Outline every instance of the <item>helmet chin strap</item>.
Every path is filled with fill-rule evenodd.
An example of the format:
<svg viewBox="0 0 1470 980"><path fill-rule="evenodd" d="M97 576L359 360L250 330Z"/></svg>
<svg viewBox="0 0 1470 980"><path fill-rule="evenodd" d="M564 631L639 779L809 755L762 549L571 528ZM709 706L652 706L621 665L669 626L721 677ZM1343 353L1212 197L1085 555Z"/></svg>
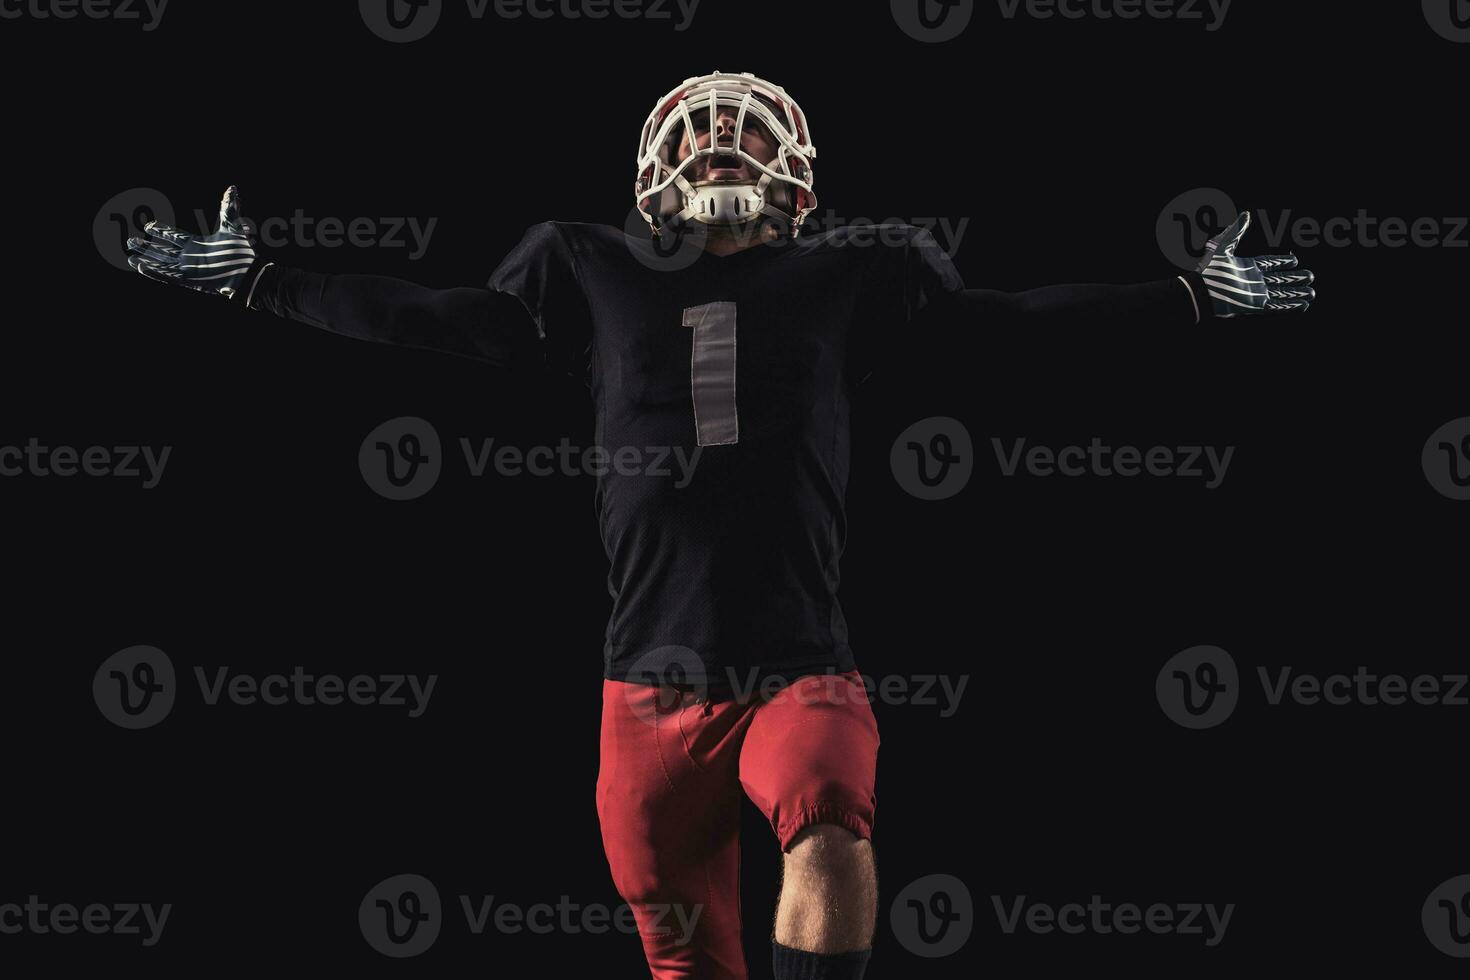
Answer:
<svg viewBox="0 0 1470 980"><path fill-rule="evenodd" d="M767 200L767 191L772 181L770 174L763 174L757 183L709 183L695 187L681 174L674 179L685 201L685 207L669 220L676 225L691 221L712 226L738 226L747 224L764 216L789 225L791 216Z"/></svg>

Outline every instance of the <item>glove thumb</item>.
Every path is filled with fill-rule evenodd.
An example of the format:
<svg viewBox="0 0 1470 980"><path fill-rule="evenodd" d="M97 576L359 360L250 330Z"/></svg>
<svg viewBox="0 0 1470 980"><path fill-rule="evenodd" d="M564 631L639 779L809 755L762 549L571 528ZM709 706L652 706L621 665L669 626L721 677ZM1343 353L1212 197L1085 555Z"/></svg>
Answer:
<svg viewBox="0 0 1470 980"><path fill-rule="evenodd" d="M1202 259L1197 267L1197 271L1203 271L1217 255L1234 256L1239 243L1250 226L1252 218L1250 211L1242 211L1230 226L1218 233L1207 242Z"/></svg>
<svg viewBox="0 0 1470 980"><path fill-rule="evenodd" d="M249 230L241 211L240 193L235 185L231 185L225 192L221 201L219 220L219 230L225 233L245 237L249 237Z"/></svg>

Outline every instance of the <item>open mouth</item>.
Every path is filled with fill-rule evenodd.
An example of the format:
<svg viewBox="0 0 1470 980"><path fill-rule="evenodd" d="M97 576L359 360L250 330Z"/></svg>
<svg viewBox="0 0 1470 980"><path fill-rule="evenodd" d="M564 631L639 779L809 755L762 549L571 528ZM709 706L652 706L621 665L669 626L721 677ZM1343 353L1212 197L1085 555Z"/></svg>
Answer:
<svg viewBox="0 0 1470 980"><path fill-rule="evenodd" d="M723 174L743 172L745 168L743 160L732 154L715 154L710 157L707 169L710 176L717 176Z"/></svg>

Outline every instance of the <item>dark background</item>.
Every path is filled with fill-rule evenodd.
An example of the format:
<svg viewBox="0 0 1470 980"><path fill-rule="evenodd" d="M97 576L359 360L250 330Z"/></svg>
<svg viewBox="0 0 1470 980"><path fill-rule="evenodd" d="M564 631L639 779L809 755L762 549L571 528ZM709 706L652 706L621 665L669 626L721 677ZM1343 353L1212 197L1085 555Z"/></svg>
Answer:
<svg viewBox="0 0 1470 980"><path fill-rule="evenodd" d="M1163 206L1189 188L1221 187L1242 207L1313 216L1450 217L1470 210L1451 115L1470 51L1431 32L1418 6L1235 2L1221 31L1179 21L1006 21L987 3L958 41L922 45L899 32L886 6L705 1L688 32L650 21L472 21L454 0L431 38L393 46L366 31L354 5L174 0L156 32L112 21L0 20L9 176L0 444L173 446L163 482L20 477L0 479L8 563L2 901L174 903L162 943L148 950L128 936L0 936L0 966L93 961L189 976L294 968L425 975L539 969L558 975L645 976L635 937L467 935L456 908L433 950L405 963L379 957L356 930L357 902L389 874L425 874L445 897L492 894L504 902L615 903L594 810L605 576L589 478L473 478L453 464L426 498L395 504L372 493L357 470L357 446L383 420L421 415L444 436L522 445L591 440L590 402L573 380L508 376L466 360L359 343L120 272L101 258L90 229L106 201L135 187L163 190L184 226L238 182L249 214L439 218L425 258L388 248L281 248L272 258L316 271L385 273L435 286L480 285L529 224L548 219L622 223L630 207L636 137L654 98L691 74L749 70L784 84L812 120L821 206L847 217L971 219L955 260L970 286L1019 289L1052 282L1148 280L1172 275L1153 230ZM1299 249L1321 292L1311 313L1165 331L1106 321L1070 331L986 330L875 382L858 410L843 599L865 674L969 676L960 711L882 703L877 844L884 898L871 976L970 976L977 972L1116 967L1144 976L1223 976L1280 964L1448 975L1459 967L1425 940L1419 907L1435 885L1470 870L1463 817L1466 707L1267 707L1254 671L1464 673L1466 507L1433 491L1418 460L1431 431L1470 412L1463 311L1464 249ZM136 733L111 726L89 696L101 660L134 643L161 647L181 671L439 674L431 709L203 706L191 682L164 724ZM1222 488L1182 479L1001 478L989 439L1083 445L1095 435L1112 444L1237 446ZM1112 902L1237 904L1227 937L1004 935L990 901L1085 902L1095 893ZM1186 732L1159 711L1153 679L1170 655L1200 643L1224 647L1247 677L1241 708L1220 728ZM961 419L976 441L976 476L960 496L930 504L904 494L889 472L888 447L908 424L938 414ZM888 901L913 879L942 872L964 880L975 902L974 935L956 956L921 960L892 938ZM766 976L779 855L753 807L744 833L744 910L752 977ZM1258 222L1241 252L1269 253Z"/></svg>

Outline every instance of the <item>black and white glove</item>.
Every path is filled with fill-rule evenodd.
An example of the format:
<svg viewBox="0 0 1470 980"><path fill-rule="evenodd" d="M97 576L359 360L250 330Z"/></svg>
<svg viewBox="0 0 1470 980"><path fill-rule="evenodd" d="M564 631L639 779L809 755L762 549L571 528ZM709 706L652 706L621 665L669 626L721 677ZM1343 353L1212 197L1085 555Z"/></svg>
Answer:
<svg viewBox="0 0 1470 980"><path fill-rule="evenodd" d="M1223 318L1271 312L1299 312L1307 310L1316 295L1312 285L1315 276L1310 272L1298 269L1298 258L1293 254L1248 258L1236 256L1235 251L1251 222L1250 212L1241 212L1234 223L1207 242L1203 258L1197 269L1204 279L1215 316Z"/></svg>
<svg viewBox="0 0 1470 980"><path fill-rule="evenodd" d="M226 191L221 202L218 231L204 236L191 235L154 221L144 227L148 238L135 237L128 240L129 266L147 278L233 298L244 286L256 262L256 253L241 215L238 189L232 185Z"/></svg>

